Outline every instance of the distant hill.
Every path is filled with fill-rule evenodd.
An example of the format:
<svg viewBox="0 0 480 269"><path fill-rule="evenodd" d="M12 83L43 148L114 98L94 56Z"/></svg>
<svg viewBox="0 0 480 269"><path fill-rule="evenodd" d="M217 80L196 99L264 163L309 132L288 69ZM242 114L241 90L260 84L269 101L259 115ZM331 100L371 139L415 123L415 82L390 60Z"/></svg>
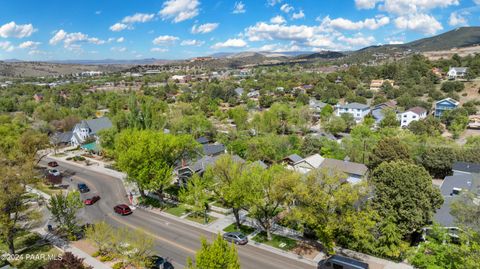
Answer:
<svg viewBox="0 0 480 269"><path fill-rule="evenodd" d="M455 29L433 37L425 38L403 44L389 45L373 46L364 48L349 54L349 58L352 60L356 60L360 61L370 58L375 54L387 54L392 55L395 53L401 53L406 51L417 52L441 51L474 46L480 44L480 27L461 27L456 29Z"/></svg>
<svg viewBox="0 0 480 269"><path fill-rule="evenodd" d="M335 59L340 58L345 56L345 54L340 52L330 51L325 51L321 52L313 53L300 55L294 58L299 59L303 59L307 60L320 59Z"/></svg>

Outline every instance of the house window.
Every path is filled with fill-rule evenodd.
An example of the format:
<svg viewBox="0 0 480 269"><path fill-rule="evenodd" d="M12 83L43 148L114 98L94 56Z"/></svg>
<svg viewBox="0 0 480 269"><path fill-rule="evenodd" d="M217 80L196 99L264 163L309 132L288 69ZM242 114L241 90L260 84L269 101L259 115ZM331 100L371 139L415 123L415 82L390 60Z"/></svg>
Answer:
<svg viewBox="0 0 480 269"><path fill-rule="evenodd" d="M408 120L403 120L403 123L406 123L407 121Z"/></svg>
<svg viewBox="0 0 480 269"><path fill-rule="evenodd" d="M408 116L406 114L402 116L405 118Z"/></svg>
<svg viewBox="0 0 480 269"><path fill-rule="evenodd" d="M414 119L415 119L418 117L416 116L411 117Z"/></svg>
<svg viewBox="0 0 480 269"><path fill-rule="evenodd" d="M360 117L360 114L358 113L355 115L358 117Z"/></svg>

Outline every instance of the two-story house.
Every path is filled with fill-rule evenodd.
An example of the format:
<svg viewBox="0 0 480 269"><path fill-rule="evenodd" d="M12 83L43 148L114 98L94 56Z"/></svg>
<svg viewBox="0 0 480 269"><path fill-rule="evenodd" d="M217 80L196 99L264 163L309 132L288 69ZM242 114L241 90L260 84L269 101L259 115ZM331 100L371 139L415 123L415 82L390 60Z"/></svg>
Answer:
<svg viewBox="0 0 480 269"><path fill-rule="evenodd" d="M447 98L436 102L435 105L434 115L438 118L441 117L444 112L444 111L456 109L459 105L459 102L451 98Z"/></svg>
<svg viewBox="0 0 480 269"><path fill-rule="evenodd" d="M343 114L347 113L352 115L357 123L363 121L364 117L370 113L370 108L368 105L357 103L347 103L349 104L341 105L337 105L336 110L336 114L337 116L341 116Z"/></svg>
<svg viewBox="0 0 480 269"><path fill-rule="evenodd" d="M459 78L463 78L467 75L468 69L467 67L450 67L450 68L447 74L449 79L453 80Z"/></svg>
<svg viewBox="0 0 480 269"><path fill-rule="evenodd" d="M108 117L99 118L88 120L83 120L79 123L75 125L72 134L71 141L70 141L73 146L78 146L90 139L97 141L98 139L98 133L103 130L111 128L113 126L112 123Z"/></svg>
<svg viewBox="0 0 480 269"><path fill-rule="evenodd" d="M403 113L399 113L398 115L400 122L401 127L407 127L410 123L414 121L418 121L427 117L427 110L421 107L415 107L411 108Z"/></svg>

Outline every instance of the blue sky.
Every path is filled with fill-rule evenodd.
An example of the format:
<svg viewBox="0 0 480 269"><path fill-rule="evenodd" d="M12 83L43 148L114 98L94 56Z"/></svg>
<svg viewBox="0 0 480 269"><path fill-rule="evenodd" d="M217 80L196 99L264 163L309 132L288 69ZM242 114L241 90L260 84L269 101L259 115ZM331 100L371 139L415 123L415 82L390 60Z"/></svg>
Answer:
<svg viewBox="0 0 480 269"><path fill-rule="evenodd" d="M465 25L480 25L480 0L241 0L83 0L79 1L49 0L42 1L32 0L2 0L0 11L0 59L45 60L78 59L123 59L150 58L175 59L209 55L218 52L245 51L292 51L350 50L372 45L405 42L441 33Z"/></svg>

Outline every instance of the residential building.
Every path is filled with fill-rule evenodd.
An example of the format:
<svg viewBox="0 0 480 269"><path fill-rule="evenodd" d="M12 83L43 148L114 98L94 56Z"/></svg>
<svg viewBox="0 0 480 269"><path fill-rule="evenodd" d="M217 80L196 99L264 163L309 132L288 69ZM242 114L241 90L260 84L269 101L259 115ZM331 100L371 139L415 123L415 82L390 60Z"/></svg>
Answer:
<svg viewBox="0 0 480 269"><path fill-rule="evenodd" d="M370 113L370 108L368 105L357 103L347 103L349 104L341 105L337 105L336 110L336 114L337 116L341 116L343 114L347 113L352 115L357 123L363 121L364 117Z"/></svg>
<svg viewBox="0 0 480 269"><path fill-rule="evenodd" d="M444 111L456 109L459 105L459 102L451 98L447 98L436 102L435 105L435 109L434 113L435 117L441 117L441 116L444 112Z"/></svg>
<svg viewBox="0 0 480 269"><path fill-rule="evenodd" d="M464 78L466 75L468 71L468 68L466 67L450 67L450 68L447 74L449 79L453 80L459 78Z"/></svg>
<svg viewBox="0 0 480 269"><path fill-rule="evenodd" d="M469 116L469 121L468 128L473 129L480 129L480 116L478 113L477 115L473 115Z"/></svg>
<svg viewBox="0 0 480 269"><path fill-rule="evenodd" d="M235 94L240 97L244 94L244 89L242 88L237 88L235 89L234 90Z"/></svg>
<svg viewBox="0 0 480 269"><path fill-rule="evenodd" d="M446 176L440 187L441 193L444 199L444 203L434 216L435 220L444 227L452 228L456 227L455 219L450 213L451 205L454 200L458 198L461 193L467 191L472 192L480 198L480 164L461 162L456 162L453 166L453 176Z"/></svg>
<svg viewBox="0 0 480 269"><path fill-rule="evenodd" d="M113 126L112 123L108 117L99 118L88 120L82 120L80 123L76 124L72 132L71 143L74 146L78 146L89 140L93 140L98 141L98 133L103 130L111 128Z"/></svg>
<svg viewBox="0 0 480 269"><path fill-rule="evenodd" d="M256 99L257 98L260 96L260 91L258 90L254 90L250 92L247 95L248 98Z"/></svg>
<svg viewBox="0 0 480 269"><path fill-rule="evenodd" d="M312 97L309 101L309 105L310 109L317 113L320 113L323 108L329 104L327 104L313 98Z"/></svg>
<svg viewBox="0 0 480 269"><path fill-rule="evenodd" d="M386 80L380 79L378 80L372 80L370 84L370 90L373 91L377 92L381 89L384 84L384 83L388 83L392 86L394 86L395 81L393 80Z"/></svg>
<svg viewBox="0 0 480 269"><path fill-rule="evenodd" d="M222 144L202 144L203 148L202 155L207 156L215 156L219 155L224 154L226 153L226 149L224 145Z"/></svg>
<svg viewBox="0 0 480 269"><path fill-rule="evenodd" d="M33 96L34 99L37 103L42 101L44 98L43 94L37 93Z"/></svg>
<svg viewBox="0 0 480 269"><path fill-rule="evenodd" d="M197 160L192 161L188 164L183 164L175 169L175 173L177 180L180 185L185 185L190 177L194 175L194 174L203 175L207 168L215 163L222 155L215 156L204 156ZM244 163L246 161L237 155L233 155L232 157L235 162Z"/></svg>
<svg viewBox="0 0 480 269"><path fill-rule="evenodd" d="M300 156L296 154L293 154L286 157L282 160L283 165L287 167L287 168L291 168L293 171L293 165L298 162L304 159Z"/></svg>
<svg viewBox="0 0 480 269"><path fill-rule="evenodd" d="M305 174L317 169L325 169L331 171L337 171L345 174L347 176L343 180L350 183L355 184L359 182L367 175L368 169L364 164L347 161L325 158L318 154L314 154L301 160L299 160L292 164L288 163L300 156L296 155L290 155L284 159L284 163L288 169L294 170L300 173Z"/></svg>
<svg viewBox="0 0 480 269"><path fill-rule="evenodd" d="M383 120L384 116L384 111L388 109L390 109L396 111L397 103L395 100L390 100L390 101L376 105L371 111L371 114L372 116L375 120L376 124L380 123Z"/></svg>
<svg viewBox="0 0 480 269"><path fill-rule="evenodd" d="M399 113L399 118L401 126L402 127L407 127L410 123L414 121L418 121L427 117L427 110L421 107L415 107L411 108L403 113Z"/></svg>

